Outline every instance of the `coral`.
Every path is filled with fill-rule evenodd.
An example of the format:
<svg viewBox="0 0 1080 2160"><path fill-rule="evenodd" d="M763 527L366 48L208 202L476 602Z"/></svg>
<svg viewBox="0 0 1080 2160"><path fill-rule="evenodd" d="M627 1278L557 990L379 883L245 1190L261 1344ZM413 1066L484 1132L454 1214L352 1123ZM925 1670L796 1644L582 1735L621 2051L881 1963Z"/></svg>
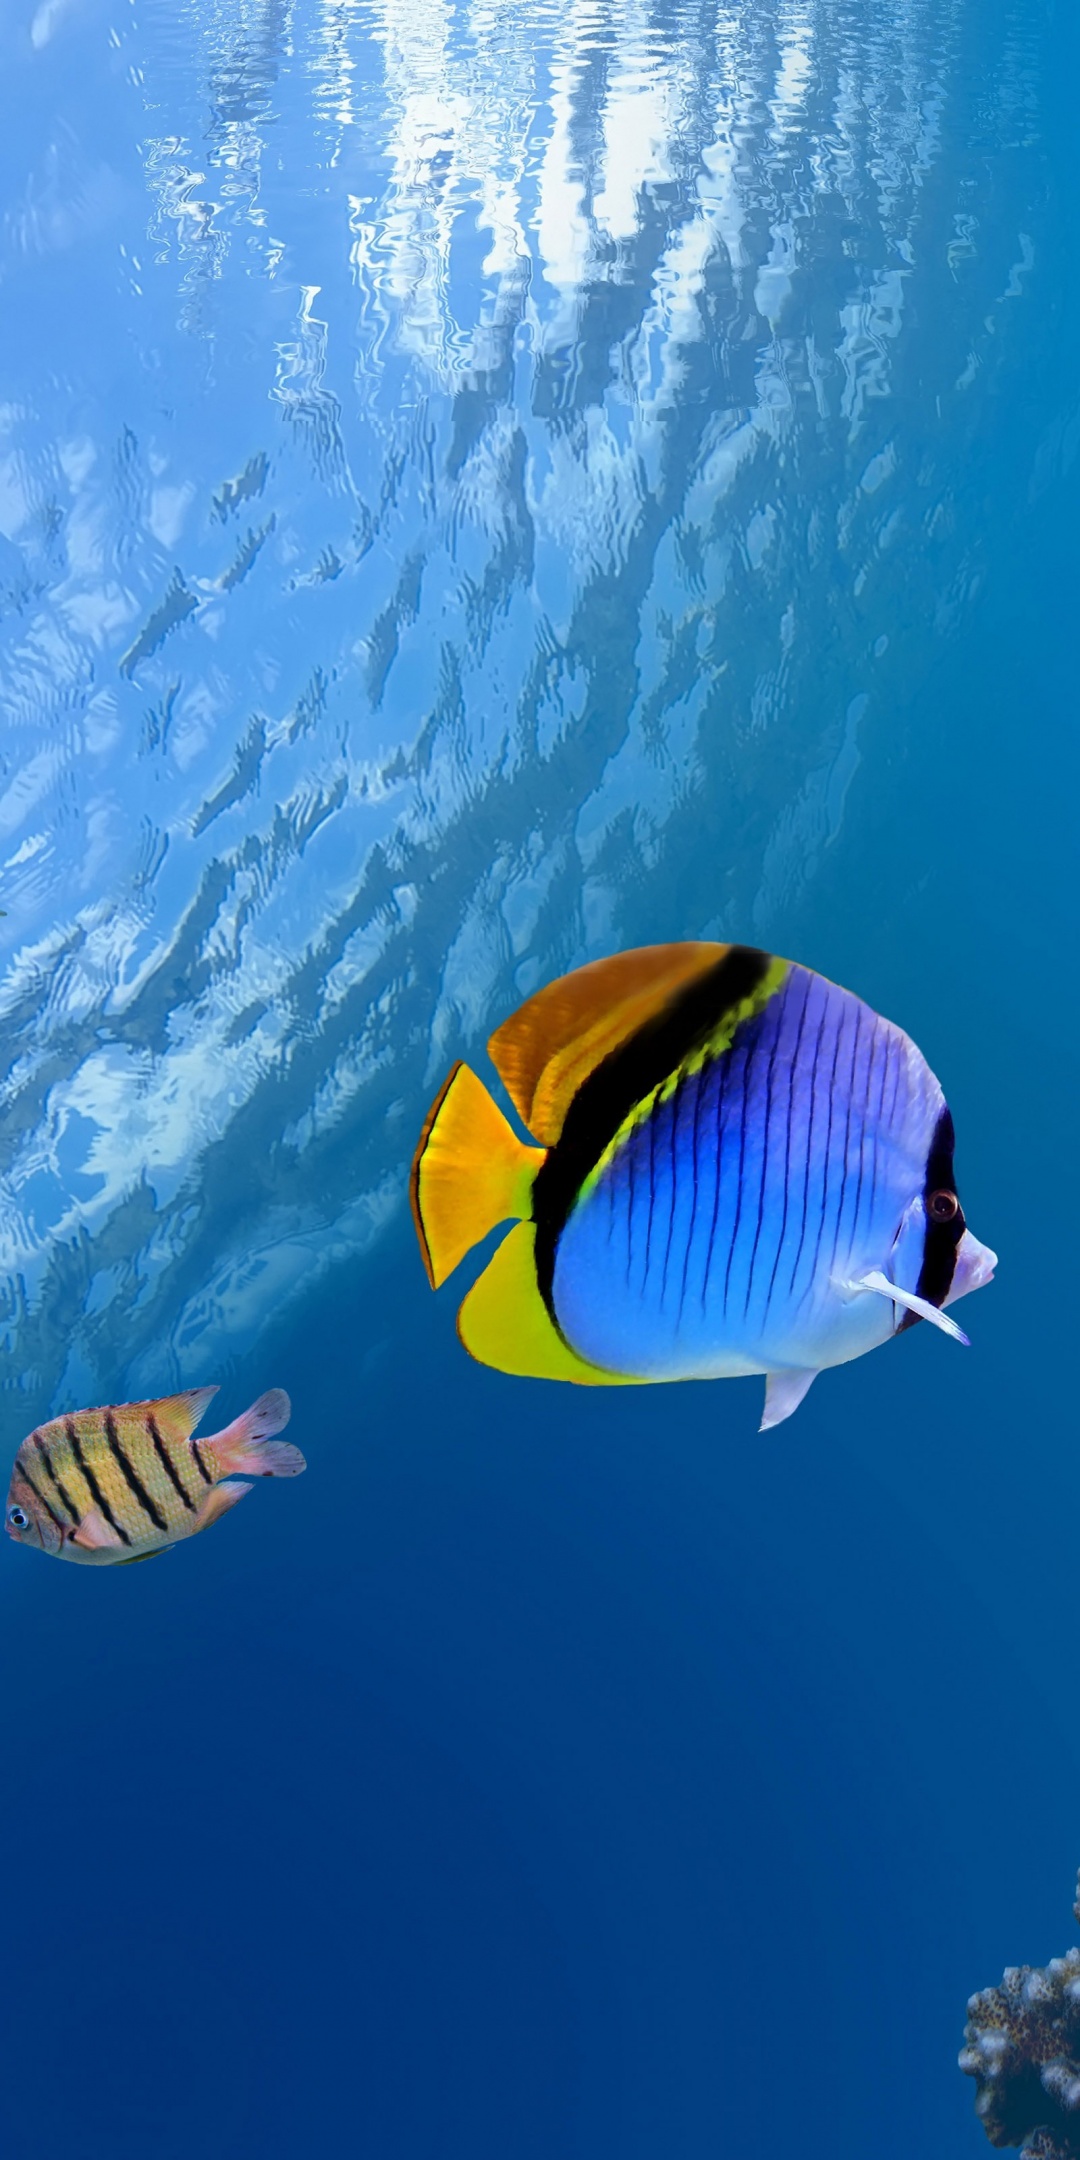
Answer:
<svg viewBox="0 0 1080 2160"><path fill-rule="evenodd" d="M1027 2160L1080 2160L1080 1949L1072 1949L1043 1968L1026 1966L1006 1968L1001 1985L986 1989L970 1997L960 2068L977 2080L976 2110L990 2143L998 2147L1019 2146ZM1080 1925L1080 1880L1073 1911Z"/></svg>

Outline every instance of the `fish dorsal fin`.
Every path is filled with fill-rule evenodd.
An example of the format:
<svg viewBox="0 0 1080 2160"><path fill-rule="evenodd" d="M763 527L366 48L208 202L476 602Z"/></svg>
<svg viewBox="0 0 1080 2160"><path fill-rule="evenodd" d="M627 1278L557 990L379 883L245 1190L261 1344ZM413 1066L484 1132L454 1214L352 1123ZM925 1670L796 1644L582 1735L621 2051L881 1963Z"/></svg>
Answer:
<svg viewBox="0 0 1080 2160"><path fill-rule="evenodd" d="M635 949L587 964L541 989L503 1023L489 1040L488 1051L521 1118L535 1138L550 1147L558 1141L569 1105L588 1074L665 1006L671 997L716 966L731 948L717 942L684 942Z"/></svg>
<svg viewBox="0 0 1080 2160"><path fill-rule="evenodd" d="M153 1413L157 1425L187 1440L200 1423L211 1400L218 1391L216 1384L208 1387L188 1390L138 1406L146 1413Z"/></svg>

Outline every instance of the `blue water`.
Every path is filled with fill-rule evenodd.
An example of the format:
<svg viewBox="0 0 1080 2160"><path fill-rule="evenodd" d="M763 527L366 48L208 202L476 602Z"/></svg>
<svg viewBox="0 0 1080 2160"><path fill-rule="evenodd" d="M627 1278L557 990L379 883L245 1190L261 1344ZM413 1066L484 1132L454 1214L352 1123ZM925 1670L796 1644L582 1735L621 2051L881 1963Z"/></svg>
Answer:
<svg viewBox="0 0 1080 2160"><path fill-rule="evenodd" d="M956 2061L969 1991L1067 1946L1080 1838L1079 1474L1074 1401L1078 452L1074 21L1050 0L564 0L10 0L0 15L0 1284L4 1447L54 1410L220 1380L224 1416L284 1384L310 1468L150 1570L83 1571L3 1548L3 2115L6 2160L254 2160L355 2153L396 2160L973 2160L987 2149ZM759 1439L760 1382L587 1392L513 1382L469 1364L415 1254L403 1186L420 1119L444 1072L540 981L623 944L699 935L738 937L807 960L908 1028L947 1087L967 1218L1002 1257L997 1283L965 1308L968 1353L925 1329L820 1381L793 1422Z"/></svg>

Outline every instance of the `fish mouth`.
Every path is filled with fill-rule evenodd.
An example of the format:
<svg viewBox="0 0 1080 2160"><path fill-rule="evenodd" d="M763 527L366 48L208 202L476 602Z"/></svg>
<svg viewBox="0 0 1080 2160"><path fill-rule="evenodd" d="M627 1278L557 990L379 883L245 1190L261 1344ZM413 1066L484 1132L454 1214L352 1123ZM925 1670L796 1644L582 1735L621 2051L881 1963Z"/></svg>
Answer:
<svg viewBox="0 0 1080 2160"><path fill-rule="evenodd" d="M959 1279L956 1295L964 1295L984 1287L993 1280L998 1261L998 1254L975 1239L970 1232L966 1231L958 1249L956 1273Z"/></svg>
<svg viewBox="0 0 1080 2160"><path fill-rule="evenodd" d="M993 1280L999 1256L990 1248L984 1245L965 1229L956 1251L956 1258L952 1281L943 1302L944 1307L985 1286Z"/></svg>

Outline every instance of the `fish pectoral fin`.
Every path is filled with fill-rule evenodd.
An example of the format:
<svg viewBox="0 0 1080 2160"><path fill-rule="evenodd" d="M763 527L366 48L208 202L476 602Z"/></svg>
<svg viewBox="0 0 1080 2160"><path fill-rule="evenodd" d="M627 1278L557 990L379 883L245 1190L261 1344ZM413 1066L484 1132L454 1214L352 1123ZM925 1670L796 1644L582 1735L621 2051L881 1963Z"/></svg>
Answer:
<svg viewBox="0 0 1080 2160"><path fill-rule="evenodd" d="M92 1551L121 1548L123 1542L117 1532L105 1519L99 1508L94 1505L68 1534L68 1542L85 1550Z"/></svg>
<svg viewBox="0 0 1080 2160"><path fill-rule="evenodd" d="M207 1495L196 1515L192 1535L209 1527L234 1506L253 1488L248 1481L237 1480L216 1484Z"/></svg>
<svg viewBox="0 0 1080 2160"><path fill-rule="evenodd" d="M903 1307L929 1322L966 1347L970 1347L969 1339L956 1322L927 1300L894 1284L879 1270L871 1270L861 1277L843 1284L843 1288L853 1292L872 1291Z"/></svg>
<svg viewBox="0 0 1080 2160"><path fill-rule="evenodd" d="M764 1407L759 1431L766 1431L787 1419L800 1405L818 1374L818 1368L803 1369L793 1368L767 1374Z"/></svg>
<svg viewBox="0 0 1080 2160"><path fill-rule="evenodd" d="M586 1362L564 1341L552 1319L538 1287L535 1262L535 1225L522 1222L509 1233L462 1303L457 1320L459 1339L473 1358L508 1374L594 1385L635 1384L633 1376L612 1373Z"/></svg>

